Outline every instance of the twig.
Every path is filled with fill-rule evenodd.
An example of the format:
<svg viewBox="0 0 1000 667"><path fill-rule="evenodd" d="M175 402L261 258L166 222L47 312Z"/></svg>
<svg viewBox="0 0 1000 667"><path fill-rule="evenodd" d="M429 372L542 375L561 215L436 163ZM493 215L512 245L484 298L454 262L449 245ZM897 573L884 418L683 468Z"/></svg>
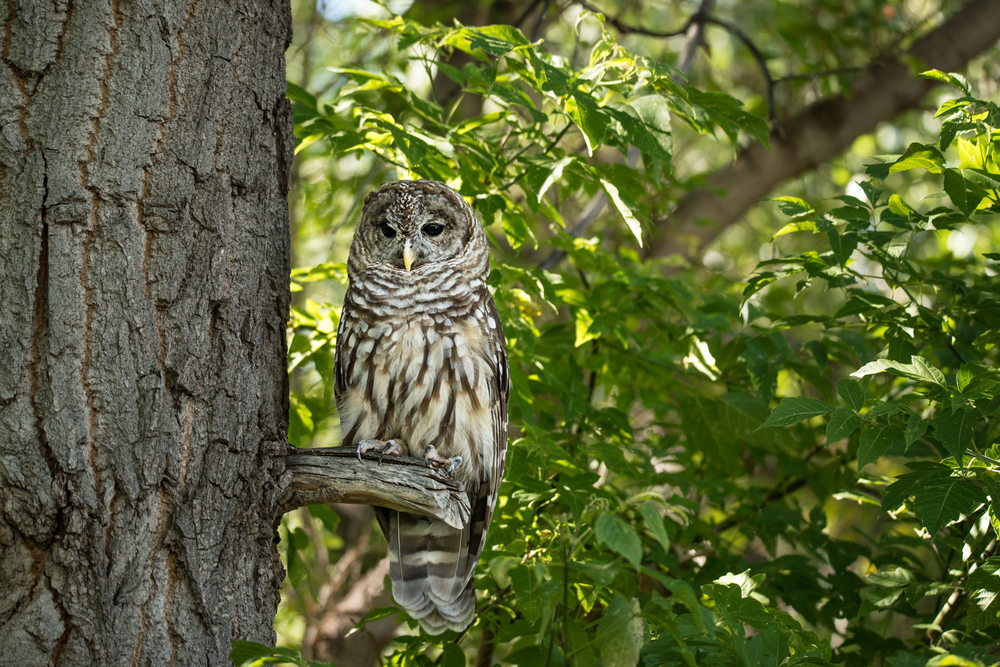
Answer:
<svg viewBox="0 0 1000 667"><path fill-rule="evenodd" d="M856 74L864 71L864 68L858 67L846 67L840 68L828 69L789 75L774 79L774 83L778 84L796 80L805 80L845 74Z"/></svg>
<svg viewBox="0 0 1000 667"><path fill-rule="evenodd" d="M760 51L748 36L733 24L711 16L700 8L685 24L681 30L669 32L658 32L626 24L615 18L609 17L604 13L606 22L617 28L620 32L638 34L663 38L675 37L687 33L690 27L700 24L716 25L726 30L738 39L748 48L761 70L766 82L769 111L769 119L773 124L776 120L776 112L774 98L774 83L765 59ZM603 14L600 10L584 0L577 0L578 4L591 11ZM711 7L714 3L706 1L705 6Z"/></svg>
<svg viewBox="0 0 1000 667"><path fill-rule="evenodd" d="M380 464L376 453L365 453L363 461L359 461L354 447L303 449L291 447L285 457L285 471L291 473L291 482L278 506L279 515L305 505L321 503L365 504L434 517L457 529L466 526L472 513L468 495L459 483L448 477L439 464L433 463L430 468L424 460L405 456L385 455Z"/></svg>
<svg viewBox="0 0 1000 667"><path fill-rule="evenodd" d="M529 6L525 10L519 18L512 24L514 28L519 28L525 20L538 5L543 0L533 0Z"/></svg>
<svg viewBox="0 0 1000 667"><path fill-rule="evenodd" d="M760 68L765 80L767 91L769 111L769 119L773 124L776 120L776 113L774 97L774 83L765 59L762 54L750 38L738 28L734 25L725 21L709 16L703 16L699 20L724 28L743 43L751 53Z"/></svg>
<svg viewBox="0 0 1000 667"><path fill-rule="evenodd" d="M622 22L618 19L610 16L590 3L583 0L577 0L577 4L594 13L603 15L607 23L613 26L623 33L630 33L662 38L669 38L685 34L697 15L692 16L679 30L666 32L654 31L629 25Z"/></svg>
<svg viewBox="0 0 1000 667"><path fill-rule="evenodd" d="M542 8L537 19L532 33L531 40L533 42L537 41L546 15L548 11L551 0L544 0Z"/></svg>
<svg viewBox="0 0 1000 667"><path fill-rule="evenodd" d="M688 32L688 38L682 49L678 67L684 75L684 77L689 77L697 51L704 43L705 27L705 23L693 21ZM709 16L714 9L715 0L702 0L698 10L697 14Z"/></svg>

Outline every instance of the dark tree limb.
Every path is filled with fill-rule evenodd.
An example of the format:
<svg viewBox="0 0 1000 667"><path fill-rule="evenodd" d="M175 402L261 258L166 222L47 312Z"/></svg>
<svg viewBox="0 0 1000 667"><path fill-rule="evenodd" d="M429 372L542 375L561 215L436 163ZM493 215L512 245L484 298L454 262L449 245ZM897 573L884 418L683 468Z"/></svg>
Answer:
<svg viewBox="0 0 1000 667"><path fill-rule="evenodd" d="M322 503L365 504L434 517L458 529L467 524L471 515L470 501L465 490L436 463L426 464L424 460L405 456L385 455L380 464L378 454L366 453L360 461L354 447L303 449L291 447L285 457L285 468L292 478L278 506L279 516L303 505Z"/></svg>
<svg viewBox="0 0 1000 667"><path fill-rule="evenodd" d="M661 223L659 236L652 239L645 252L646 256L684 255L690 259L698 257L707 245L785 180L795 177L839 155L859 136L874 131L879 124L919 105L936 82L914 78L915 71L905 61L917 59L920 68L953 71L961 69L974 57L996 43L1000 36L1000 4L994 0L973 0L937 28L913 44L904 57L888 58L854 81L851 96L841 95L818 101L782 125L783 137L772 131L770 151L758 142L741 151L735 163L716 172L706 180L705 185L682 199L673 213Z"/></svg>

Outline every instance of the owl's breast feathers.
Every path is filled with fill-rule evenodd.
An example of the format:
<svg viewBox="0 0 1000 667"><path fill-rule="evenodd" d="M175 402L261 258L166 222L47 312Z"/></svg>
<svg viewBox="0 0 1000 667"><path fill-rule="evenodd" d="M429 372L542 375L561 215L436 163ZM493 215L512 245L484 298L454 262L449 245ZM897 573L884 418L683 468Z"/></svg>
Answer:
<svg viewBox="0 0 1000 667"><path fill-rule="evenodd" d="M426 445L434 445L443 457L462 456L463 464L455 473L471 492L499 472L494 466L497 431L495 405L500 381L506 382L506 361L497 341L503 336L490 295L483 280L465 281L439 274L407 284L389 271L370 270L355 277L346 297L338 337L338 365L337 400L345 446L367 439L398 439L406 443L410 456L423 457Z"/></svg>

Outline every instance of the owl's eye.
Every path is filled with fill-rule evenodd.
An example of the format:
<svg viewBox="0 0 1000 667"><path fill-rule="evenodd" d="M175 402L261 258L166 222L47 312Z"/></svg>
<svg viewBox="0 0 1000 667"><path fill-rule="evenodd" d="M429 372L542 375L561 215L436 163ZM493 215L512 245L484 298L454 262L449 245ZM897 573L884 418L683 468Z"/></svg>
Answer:
<svg viewBox="0 0 1000 667"><path fill-rule="evenodd" d="M388 222L383 221L380 225L380 229L383 235L387 238L392 238L396 236L396 230L390 226Z"/></svg>
<svg viewBox="0 0 1000 667"><path fill-rule="evenodd" d="M444 230L444 226L436 223L432 223L427 225L422 228L423 233L428 236L433 237L439 236Z"/></svg>

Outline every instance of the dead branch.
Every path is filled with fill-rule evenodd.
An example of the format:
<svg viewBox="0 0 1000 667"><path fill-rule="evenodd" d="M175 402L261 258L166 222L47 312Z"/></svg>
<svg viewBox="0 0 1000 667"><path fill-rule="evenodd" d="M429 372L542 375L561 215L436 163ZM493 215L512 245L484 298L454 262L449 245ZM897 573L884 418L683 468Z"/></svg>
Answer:
<svg viewBox="0 0 1000 667"><path fill-rule="evenodd" d="M471 515L471 505L466 491L437 464L427 465L424 460L405 456L385 455L380 464L377 453L366 453L360 462L354 447L303 449L290 447L285 459L285 468L291 475L291 482L278 506L279 515L305 505L321 503L365 504L434 517L457 529L465 526Z"/></svg>

